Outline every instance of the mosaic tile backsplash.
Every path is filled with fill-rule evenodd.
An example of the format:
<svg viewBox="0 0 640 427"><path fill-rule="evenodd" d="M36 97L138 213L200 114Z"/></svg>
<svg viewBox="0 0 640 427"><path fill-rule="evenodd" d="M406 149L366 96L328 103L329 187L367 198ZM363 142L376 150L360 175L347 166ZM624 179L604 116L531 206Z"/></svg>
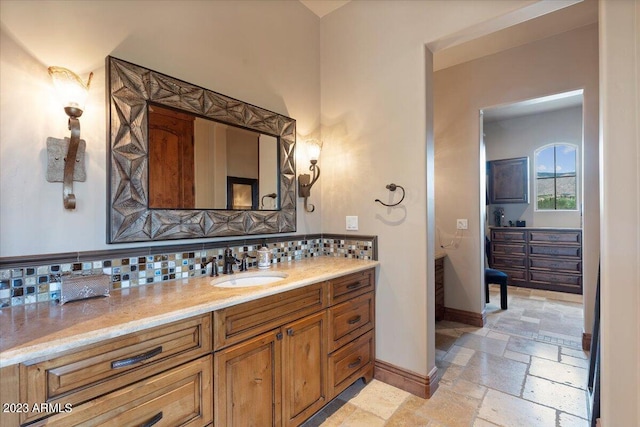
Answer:
<svg viewBox="0 0 640 427"><path fill-rule="evenodd" d="M220 266L226 246L197 251L157 253L143 256L122 257L78 262L49 264L22 267L18 266L0 270L0 308L49 301L57 302L60 297L61 276L69 274L78 275L96 275L105 274L110 276L111 290L140 286L173 280L206 275L206 263L214 257ZM376 238L362 240L324 237L310 239L299 239L276 242L266 244L272 255L272 263L291 262L317 256L330 256L360 259L376 259ZM255 257L261 244L238 246L237 241L228 243L235 256L240 259L246 254L251 257ZM256 258L247 258L247 263L250 269L258 266Z"/></svg>

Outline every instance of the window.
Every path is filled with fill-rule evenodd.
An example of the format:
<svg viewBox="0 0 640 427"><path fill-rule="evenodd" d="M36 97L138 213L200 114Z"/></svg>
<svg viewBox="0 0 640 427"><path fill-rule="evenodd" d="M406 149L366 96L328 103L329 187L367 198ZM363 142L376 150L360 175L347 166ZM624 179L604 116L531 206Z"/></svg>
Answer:
<svg viewBox="0 0 640 427"><path fill-rule="evenodd" d="M536 210L577 210L577 145L557 143L542 147L535 152L536 188Z"/></svg>

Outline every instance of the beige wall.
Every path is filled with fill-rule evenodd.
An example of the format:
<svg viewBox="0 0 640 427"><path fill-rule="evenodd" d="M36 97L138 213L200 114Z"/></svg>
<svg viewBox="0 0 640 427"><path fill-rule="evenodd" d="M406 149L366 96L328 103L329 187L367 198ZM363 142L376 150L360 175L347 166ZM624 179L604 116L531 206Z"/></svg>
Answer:
<svg viewBox="0 0 640 427"><path fill-rule="evenodd" d="M529 227L581 228L581 210L569 211L539 211L535 210L536 190L536 176L535 151L546 145L556 143L568 143L578 147L576 162L578 177L577 190L579 207L583 198L581 180L583 173L580 165L583 151L582 107L573 107L519 117L488 122L485 120L483 127L484 141L487 161L521 157L529 157L529 203L490 205L487 210L487 225L494 225L493 211L498 207L503 207L506 221L525 220ZM587 180L591 179L590 175L599 173L596 168L584 171ZM596 154L597 147L594 143L592 148Z"/></svg>
<svg viewBox="0 0 640 427"><path fill-rule="evenodd" d="M355 1L322 18L321 26L322 137L324 144L320 165L322 169L322 231L329 233L350 233L345 230L345 215L359 216L359 234L378 234L380 266L377 288L376 327L376 350L378 359L424 375L428 374L435 365L433 322L433 237L433 206L432 153L433 147L430 101L431 53L425 50L425 44L460 30L524 6L527 2L481 1L443 2L433 1ZM388 203L393 195L384 187L391 182L406 188L406 198L399 207L386 208L374 202L376 197ZM393 200L400 200L397 193Z"/></svg>
<svg viewBox="0 0 640 427"><path fill-rule="evenodd" d="M75 2L57 1L4 1L0 3L1 32L0 37L0 124L0 256L7 256L106 249L105 223L106 219L106 161L105 56L112 55L296 119L298 133L302 135L319 129L320 111L319 19L299 2L285 1L100 1ZM81 120L82 136L87 142L87 182L74 184L78 208L67 212L62 206L62 183L46 183L46 138L68 136L67 118L55 97L46 68L49 64L67 67L86 77L91 70L95 73L86 108ZM320 233L320 214L310 216L298 215L298 233ZM117 248L143 245L121 244Z"/></svg>
<svg viewBox="0 0 640 427"><path fill-rule="evenodd" d="M255 133L246 131L232 127L227 127L227 158L228 176L259 179L259 152L258 147L259 135Z"/></svg>
<svg viewBox="0 0 640 427"><path fill-rule="evenodd" d="M457 248L447 250L448 257L445 263L445 306L476 313L482 312L484 307L481 282L483 267L483 219L479 214L484 203L484 190L481 194L480 170L479 111L484 108L584 88L584 150L585 188L594 189L598 186L598 31L597 25L590 25L526 45L438 71L434 74L435 146L436 226L444 240L455 232L455 218L469 218L469 227ZM584 260L585 331L591 332L599 251L599 199L597 191L585 191L583 240Z"/></svg>
<svg viewBox="0 0 640 427"><path fill-rule="evenodd" d="M603 0L600 4L600 45L601 51L600 62L602 181L600 189L602 193L602 280L601 284L602 312L602 409L603 427L640 426L640 135L640 0Z"/></svg>

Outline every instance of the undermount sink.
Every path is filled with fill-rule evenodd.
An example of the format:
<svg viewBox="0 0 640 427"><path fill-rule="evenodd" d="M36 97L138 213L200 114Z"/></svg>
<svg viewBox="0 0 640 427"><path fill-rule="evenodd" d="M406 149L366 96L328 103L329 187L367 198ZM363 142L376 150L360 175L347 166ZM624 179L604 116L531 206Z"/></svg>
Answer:
<svg viewBox="0 0 640 427"><path fill-rule="evenodd" d="M212 285L218 287L225 287L230 288L260 286L270 284L280 281L288 277L288 274L279 272L253 272L251 273L247 273L235 274L214 279L211 282Z"/></svg>

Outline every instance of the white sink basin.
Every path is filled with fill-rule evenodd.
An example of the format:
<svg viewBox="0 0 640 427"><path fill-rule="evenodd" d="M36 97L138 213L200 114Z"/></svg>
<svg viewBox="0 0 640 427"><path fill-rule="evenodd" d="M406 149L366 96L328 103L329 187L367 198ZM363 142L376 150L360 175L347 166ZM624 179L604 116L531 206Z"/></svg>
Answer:
<svg viewBox="0 0 640 427"><path fill-rule="evenodd" d="M274 283L282 280L288 276L288 274L279 272L254 272L250 273L243 273L220 277L212 280L211 283L213 286L220 287L234 288L239 287L245 287L260 286Z"/></svg>

